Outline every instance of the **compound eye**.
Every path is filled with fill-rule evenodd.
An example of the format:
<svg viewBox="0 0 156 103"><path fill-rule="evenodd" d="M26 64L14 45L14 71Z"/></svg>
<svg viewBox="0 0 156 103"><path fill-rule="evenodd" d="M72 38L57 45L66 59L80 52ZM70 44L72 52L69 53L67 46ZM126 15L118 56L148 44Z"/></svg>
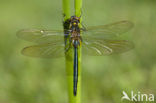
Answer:
<svg viewBox="0 0 156 103"><path fill-rule="evenodd" d="M78 22L80 22L80 18L78 18Z"/></svg>

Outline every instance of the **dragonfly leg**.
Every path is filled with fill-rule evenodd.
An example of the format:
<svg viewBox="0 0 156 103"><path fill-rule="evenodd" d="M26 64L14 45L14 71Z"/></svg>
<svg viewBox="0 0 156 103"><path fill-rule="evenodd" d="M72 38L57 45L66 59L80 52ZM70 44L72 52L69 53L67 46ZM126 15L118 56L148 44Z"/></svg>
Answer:
<svg viewBox="0 0 156 103"><path fill-rule="evenodd" d="M80 30L87 31L86 26L85 28L84 24L81 23L82 27L83 28L79 28L82 29Z"/></svg>
<svg viewBox="0 0 156 103"><path fill-rule="evenodd" d="M69 52L68 51L71 47L71 45L69 46L66 48L65 47L65 52Z"/></svg>

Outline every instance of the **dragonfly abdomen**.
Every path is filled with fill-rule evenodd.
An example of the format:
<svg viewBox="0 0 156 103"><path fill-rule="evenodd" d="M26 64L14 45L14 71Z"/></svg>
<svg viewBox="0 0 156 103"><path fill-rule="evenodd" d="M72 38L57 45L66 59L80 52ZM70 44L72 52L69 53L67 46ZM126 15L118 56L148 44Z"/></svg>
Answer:
<svg viewBox="0 0 156 103"><path fill-rule="evenodd" d="M78 46L79 44L77 40L75 41L74 42L74 71L73 75L74 73L73 78L74 78L73 83L73 91L75 97L77 95L77 91L78 79Z"/></svg>

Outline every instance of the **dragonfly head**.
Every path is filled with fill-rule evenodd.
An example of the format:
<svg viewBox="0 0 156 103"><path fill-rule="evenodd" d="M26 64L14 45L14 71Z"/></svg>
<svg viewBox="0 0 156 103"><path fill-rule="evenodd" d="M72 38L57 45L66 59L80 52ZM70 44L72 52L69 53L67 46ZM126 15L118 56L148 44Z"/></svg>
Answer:
<svg viewBox="0 0 156 103"><path fill-rule="evenodd" d="M70 25L77 26L79 25L80 21L80 17L72 16L71 15L70 21Z"/></svg>

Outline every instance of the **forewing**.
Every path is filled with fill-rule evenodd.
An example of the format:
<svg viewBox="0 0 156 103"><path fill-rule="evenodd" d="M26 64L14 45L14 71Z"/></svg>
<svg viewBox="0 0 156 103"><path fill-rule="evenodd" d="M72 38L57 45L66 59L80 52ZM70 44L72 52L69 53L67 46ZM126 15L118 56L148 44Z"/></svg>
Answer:
<svg viewBox="0 0 156 103"><path fill-rule="evenodd" d="M125 40L107 40L103 39L95 40L91 40L87 39L89 40L84 40L82 46L82 52L87 55L96 56L100 56L114 54L122 53L127 51L133 48L134 46L132 45L134 44L129 41Z"/></svg>
<svg viewBox="0 0 156 103"><path fill-rule="evenodd" d="M133 23L129 21L121 21L119 22L118 22L106 25L95 26L89 27L85 30L83 31L82 29L82 35L83 37L87 36L87 37L89 36L90 37L103 38L107 39L105 38L112 38L118 36L118 35L128 31L129 30L133 27Z"/></svg>
<svg viewBox="0 0 156 103"><path fill-rule="evenodd" d="M54 58L63 57L64 55L64 44L49 43L47 44L43 44L31 46L27 47L22 50L22 54L28 56L33 57L48 58Z"/></svg>
<svg viewBox="0 0 156 103"><path fill-rule="evenodd" d="M26 30L21 30L17 32L17 36L22 39L28 41L37 43L41 44L48 43L54 43L60 41L58 42L62 41L63 42L64 37L63 39L64 34L63 36L63 31L54 31L44 30L30 29L24 29Z"/></svg>

